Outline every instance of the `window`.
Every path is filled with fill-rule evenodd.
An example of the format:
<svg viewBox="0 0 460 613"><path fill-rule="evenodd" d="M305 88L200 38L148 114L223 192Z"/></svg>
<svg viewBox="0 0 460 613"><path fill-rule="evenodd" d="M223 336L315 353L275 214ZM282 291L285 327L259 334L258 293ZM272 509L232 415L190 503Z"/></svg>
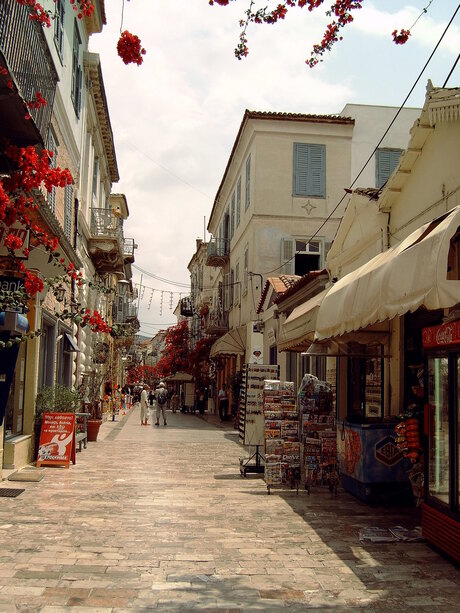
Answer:
<svg viewBox="0 0 460 613"><path fill-rule="evenodd" d="M63 55L63 50L64 28L64 15L65 11L64 6L64 0L56 0L55 18L54 23L55 23L54 36L55 45L58 53L62 61Z"/></svg>
<svg viewBox="0 0 460 613"><path fill-rule="evenodd" d="M325 197L326 193L326 145L314 144L294 143L294 157L293 196Z"/></svg>
<svg viewBox="0 0 460 613"><path fill-rule="evenodd" d="M281 270L282 274L293 274L301 276L315 270L320 270L324 263L324 255L325 251L322 240L300 240L289 237L281 239Z"/></svg>
<svg viewBox="0 0 460 613"><path fill-rule="evenodd" d="M50 129L48 143L48 150L52 152L53 155L50 159L50 167L54 169L57 165L57 141L53 133ZM55 212L56 188L53 186L47 195L47 202L49 207L54 214Z"/></svg>
<svg viewBox="0 0 460 613"><path fill-rule="evenodd" d="M235 191L232 196L231 203L231 209L230 230L230 239L232 239L234 235L235 227Z"/></svg>
<svg viewBox="0 0 460 613"><path fill-rule="evenodd" d="M97 198L98 184L98 180L99 160L95 156L93 166L92 189L92 206L95 207L97 206Z"/></svg>
<svg viewBox="0 0 460 613"><path fill-rule="evenodd" d="M244 256L244 260L243 279L243 293L247 293L248 281L248 246L245 247Z"/></svg>
<svg viewBox="0 0 460 613"><path fill-rule="evenodd" d="M392 174L394 170L398 165L402 150L398 149L378 149L376 152L376 187L380 188L385 184Z"/></svg>
<svg viewBox="0 0 460 613"><path fill-rule="evenodd" d="M246 162L246 174L245 195L245 210L246 212L249 207L250 203L250 178L251 160L251 156L249 155Z"/></svg>
<svg viewBox="0 0 460 613"><path fill-rule="evenodd" d="M64 220L64 232L68 239L72 242L72 226L73 204L73 185L65 185L65 197Z"/></svg>
<svg viewBox="0 0 460 613"><path fill-rule="evenodd" d="M42 331L39 338L40 339L39 362L39 370L38 391L44 386L50 386L54 384L54 370L55 348L55 326L50 322L43 320L41 328Z"/></svg>
<svg viewBox="0 0 460 613"><path fill-rule="evenodd" d="M234 288L235 286L234 295L234 303L237 304L239 303L240 291L241 287L240 280L240 266L239 261L237 261L235 267L235 283Z"/></svg>
<svg viewBox="0 0 460 613"><path fill-rule="evenodd" d="M241 211L241 176L240 176L237 183L236 205L236 227L238 227L240 223Z"/></svg>
<svg viewBox="0 0 460 613"><path fill-rule="evenodd" d="M275 345L269 347L269 364L272 365L276 365L277 363L277 346Z"/></svg>
<svg viewBox="0 0 460 613"><path fill-rule="evenodd" d="M12 437L23 433L23 427L25 384L26 360L26 343L21 343L18 350L18 354L15 368L11 383L5 411L5 419L4 426L5 438Z"/></svg>
<svg viewBox="0 0 460 613"><path fill-rule="evenodd" d="M77 117L79 117L81 106L82 75L82 69L80 63L80 53L81 39L79 34L77 22L75 20L74 27L73 49L72 54L72 70L71 93L71 98Z"/></svg>

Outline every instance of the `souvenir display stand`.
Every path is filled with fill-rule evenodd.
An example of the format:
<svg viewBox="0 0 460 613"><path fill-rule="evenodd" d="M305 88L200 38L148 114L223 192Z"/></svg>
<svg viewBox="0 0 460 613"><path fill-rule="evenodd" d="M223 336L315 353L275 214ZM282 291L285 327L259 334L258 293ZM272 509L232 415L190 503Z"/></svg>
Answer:
<svg viewBox="0 0 460 613"><path fill-rule="evenodd" d="M303 446L303 463L305 478L305 488L310 495L311 485L328 485L330 490L336 493L338 481L337 446L337 438L333 406L333 393L330 386L313 375L307 374L303 378L298 393L298 404L300 416L300 440Z"/></svg>
<svg viewBox="0 0 460 613"><path fill-rule="evenodd" d="M299 425L294 386L293 382L284 382L277 380L265 380L263 400L265 447L265 466L264 477L269 495L272 487L296 489L297 493L301 477L299 432Z"/></svg>
<svg viewBox="0 0 460 613"><path fill-rule="evenodd" d="M239 422L239 436L243 445L255 449L248 459L240 459L240 474L245 477L247 473L264 473L263 457L259 451L264 445L264 426L263 403L264 380L279 377L279 365L245 364L243 368L241 391Z"/></svg>

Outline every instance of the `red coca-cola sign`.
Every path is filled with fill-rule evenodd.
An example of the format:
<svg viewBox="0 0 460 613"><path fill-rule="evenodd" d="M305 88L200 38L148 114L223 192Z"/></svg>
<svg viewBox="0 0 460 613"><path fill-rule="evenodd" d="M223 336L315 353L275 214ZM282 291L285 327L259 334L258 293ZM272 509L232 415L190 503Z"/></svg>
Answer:
<svg viewBox="0 0 460 613"><path fill-rule="evenodd" d="M447 323L437 326L423 328L422 333L423 348L429 348L447 346L456 344L460 344L460 320Z"/></svg>

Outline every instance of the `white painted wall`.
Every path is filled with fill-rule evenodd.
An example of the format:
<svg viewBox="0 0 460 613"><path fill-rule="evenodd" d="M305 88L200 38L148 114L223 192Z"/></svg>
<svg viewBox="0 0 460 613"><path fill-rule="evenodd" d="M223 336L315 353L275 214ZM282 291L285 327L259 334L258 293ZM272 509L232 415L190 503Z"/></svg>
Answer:
<svg viewBox="0 0 460 613"><path fill-rule="evenodd" d="M393 107L353 104L347 104L339 114L344 117L350 117L355 119L355 127L353 132L351 173L352 181L355 179L368 159L372 155L371 160L356 182L353 187L376 187L376 178L375 157L372 153L398 111L398 107ZM403 108L395 122L379 147L386 148L405 149L409 140L410 130L420 114L421 108Z"/></svg>

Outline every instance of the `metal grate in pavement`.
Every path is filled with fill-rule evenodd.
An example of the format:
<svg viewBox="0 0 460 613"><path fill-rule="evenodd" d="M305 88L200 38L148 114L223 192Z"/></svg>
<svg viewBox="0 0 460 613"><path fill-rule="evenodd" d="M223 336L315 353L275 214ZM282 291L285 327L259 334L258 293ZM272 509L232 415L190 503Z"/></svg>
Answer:
<svg viewBox="0 0 460 613"><path fill-rule="evenodd" d="M21 493L25 491L25 489L9 488L0 488L0 497L16 497L20 495Z"/></svg>

